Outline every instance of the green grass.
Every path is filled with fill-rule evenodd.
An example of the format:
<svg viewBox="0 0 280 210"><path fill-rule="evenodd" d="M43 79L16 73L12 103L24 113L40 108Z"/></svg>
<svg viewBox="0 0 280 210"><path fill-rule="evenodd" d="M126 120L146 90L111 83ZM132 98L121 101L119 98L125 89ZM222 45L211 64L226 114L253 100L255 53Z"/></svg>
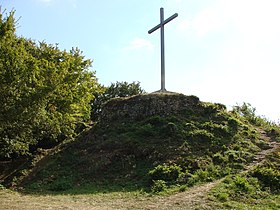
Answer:
<svg viewBox="0 0 280 210"><path fill-rule="evenodd" d="M278 207L279 199L277 182L279 178L279 166L278 159L279 151L270 156L259 166L249 171L245 174L241 173L252 163L260 151L270 148L268 139L278 141L280 134L279 127L273 124L255 116L249 110L248 115L244 107L242 115L238 109L231 112L227 111L223 105L199 102L195 107L190 107L180 114L166 117L156 116L133 122L119 120L110 122L110 127L98 123L83 133L74 141L70 141L61 145L49 152L41 151L40 155L34 158L33 165L24 168L12 184L26 194L52 195L56 196L64 194L74 195L107 194L111 195L118 193L125 195L136 194L141 197L143 195L155 195L166 196L176 192L187 192L190 188L227 177L223 182L212 190L209 196L208 204L222 208L232 208L243 209L251 207L256 209L264 207L274 209ZM259 130L265 130L269 138L264 138ZM11 183L2 183L7 186Z"/></svg>
<svg viewBox="0 0 280 210"><path fill-rule="evenodd" d="M253 160L254 154L260 150L258 146L259 138L254 126L245 122L243 118L234 113L228 112L220 104L202 103L197 112L182 114L178 116L161 117L157 116L133 123L119 122L112 122L110 127L106 128L97 125L77 140L63 147L60 151L49 156L48 160L32 179L24 184L24 188L31 191L62 192L81 192L89 188L94 192L132 191L143 190L152 193L156 183L164 183L164 190L175 184L192 186L198 183L209 182L229 174L243 170L244 166Z"/></svg>
<svg viewBox="0 0 280 210"><path fill-rule="evenodd" d="M228 176L221 184L217 186L211 191L210 196L214 202L220 203L220 206L227 208L240 209L279 209L280 207L280 152L279 154L280 148L278 148L266 158L264 162L256 166L246 173L233 175Z"/></svg>

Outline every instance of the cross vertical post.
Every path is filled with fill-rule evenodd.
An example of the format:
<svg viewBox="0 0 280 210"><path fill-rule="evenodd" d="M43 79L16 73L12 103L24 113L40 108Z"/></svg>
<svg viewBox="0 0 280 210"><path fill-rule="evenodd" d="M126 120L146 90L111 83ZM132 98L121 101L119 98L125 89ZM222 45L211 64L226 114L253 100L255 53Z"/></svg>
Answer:
<svg viewBox="0 0 280 210"><path fill-rule="evenodd" d="M154 32L155 31L160 28L161 30L161 87L160 92L164 92L166 91L165 84L165 54L164 37L164 25L166 24L177 17L178 17L178 14L176 13L170 17L168 19L164 20L164 9L162 8L160 8L160 24L159 24L147 32L150 34Z"/></svg>
<svg viewBox="0 0 280 210"><path fill-rule="evenodd" d="M161 91L166 91L165 86L165 56L164 35L164 23L163 25L164 19L164 9L162 8L160 8L160 16L161 32Z"/></svg>

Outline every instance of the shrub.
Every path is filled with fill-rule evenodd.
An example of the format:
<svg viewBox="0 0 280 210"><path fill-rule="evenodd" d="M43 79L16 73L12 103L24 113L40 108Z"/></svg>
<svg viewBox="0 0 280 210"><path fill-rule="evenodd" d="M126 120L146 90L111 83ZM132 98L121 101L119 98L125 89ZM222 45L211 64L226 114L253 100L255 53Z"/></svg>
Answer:
<svg viewBox="0 0 280 210"><path fill-rule="evenodd" d="M179 188L179 192L185 192L187 190L187 186L185 185L181 185Z"/></svg>
<svg viewBox="0 0 280 210"><path fill-rule="evenodd" d="M69 179L65 179L61 178L63 179L58 179L53 182L50 186L49 189L52 191L64 191L72 188L73 186L73 185L72 181L68 180Z"/></svg>
<svg viewBox="0 0 280 210"><path fill-rule="evenodd" d="M272 168L270 167L265 167L259 166L261 167L257 167L252 173L252 176L257 178L261 183L264 188L270 188L270 190L278 192L280 192L280 171Z"/></svg>
<svg viewBox="0 0 280 210"><path fill-rule="evenodd" d="M208 181L210 181L208 177L209 177L209 174L207 170L198 169L190 178L188 181L188 186L193 186L198 183Z"/></svg>
<svg viewBox="0 0 280 210"><path fill-rule="evenodd" d="M155 116L153 116L151 117L146 120L146 123L148 123L154 126L162 126L166 124L166 119L163 118L157 115Z"/></svg>
<svg viewBox="0 0 280 210"><path fill-rule="evenodd" d="M229 194L224 192L220 192L222 193L219 193L215 196L217 197L219 201L224 202L226 202L228 200Z"/></svg>
<svg viewBox="0 0 280 210"><path fill-rule="evenodd" d="M233 181L234 186L236 191L239 192L246 192L246 193L250 191L251 189L251 187L249 183L246 178L247 177L243 177L238 175L238 176L235 177Z"/></svg>
<svg viewBox="0 0 280 210"><path fill-rule="evenodd" d="M149 171L149 176L150 176L152 180L163 180L169 182L175 182L179 176L182 172L182 168L179 166L175 164L170 165L164 164L163 165L159 165L153 169L154 170Z"/></svg>
<svg viewBox="0 0 280 210"><path fill-rule="evenodd" d="M168 135L172 135L176 134L176 133L178 129L177 125L175 123L171 122L169 122L166 127L166 132Z"/></svg>
<svg viewBox="0 0 280 210"><path fill-rule="evenodd" d="M225 158L221 153L216 153L216 155L215 153L213 157L212 160L213 158L213 163L216 164L220 164L224 163L228 161L226 156Z"/></svg>
<svg viewBox="0 0 280 210"><path fill-rule="evenodd" d="M167 186L165 181L163 180L156 180L154 181L153 182L153 186L152 184L151 191L154 193L158 193L166 190Z"/></svg>
<svg viewBox="0 0 280 210"><path fill-rule="evenodd" d="M211 132L217 136L221 136L226 137L230 136L230 130L228 126L221 123L215 123L212 121L208 121L210 122L206 122L201 125L202 128L207 130Z"/></svg>
<svg viewBox="0 0 280 210"><path fill-rule="evenodd" d="M229 167L226 167L222 168L221 166L217 165L215 165L211 163L212 164L206 165L208 166L204 169L199 169L195 171L193 175L189 178L187 184L189 185L187 186L192 186L198 183L207 182L212 181L216 179L224 176L230 174L231 170Z"/></svg>
<svg viewBox="0 0 280 210"><path fill-rule="evenodd" d="M239 156L241 156L241 151L236 151L241 149L239 148L233 148L237 150L228 150L226 153L225 151L225 155L229 162L233 163L233 165L236 163L242 163L246 162L246 160Z"/></svg>
<svg viewBox="0 0 280 210"><path fill-rule="evenodd" d="M146 137L154 136L156 135L156 131L154 126L152 124L148 123L148 124L143 125L137 128L138 130L136 132L139 136Z"/></svg>
<svg viewBox="0 0 280 210"><path fill-rule="evenodd" d="M0 190L5 190L6 189L1 183L0 186Z"/></svg>
<svg viewBox="0 0 280 210"><path fill-rule="evenodd" d="M214 138L214 135L206 130L202 129L196 129L198 130L194 130L189 133L192 139L192 140L206 143L210 143Z"/></svg>
<svg viewBox="0 0 280 210"><path fill-rule="evenodd" d="M184 173L180 173L178 179L177 177L177 182L180 184L186 184L188 180L192 175L187 171Z"/></svg>

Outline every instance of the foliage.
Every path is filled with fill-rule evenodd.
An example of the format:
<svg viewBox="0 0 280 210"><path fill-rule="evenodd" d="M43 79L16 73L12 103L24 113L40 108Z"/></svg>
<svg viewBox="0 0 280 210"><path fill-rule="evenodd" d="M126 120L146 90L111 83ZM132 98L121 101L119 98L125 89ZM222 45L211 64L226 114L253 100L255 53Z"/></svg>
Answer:
<svg viewBox="0 0 280 210"><path fill-rule="evenodd" d="M98 91L94 92L94 98L91 102L91 119L93 120L97 120L98 118L98 114L101 112L103 104L110 100L110 99L118 97L127 97L144 93L145 91L140 87L140 83L138 82L134 82L130 83L126 82L117 82L115 83L111 83L111 85L107 87L101 86L99 87Z"/></svg>
<svg viewBox="0 0 280 210"><path fill-rule="evenodd" d="M222 182L222 184L212 191L215 197L219 200L224 202L230 199L233 200L245 200L245 199L253 197L253 198L257 199L266 194L261 190L260 185L258 179L252 177L248 177L243 175L233 175L228 177Z"/></svg>
<svg viewBox="0 0 280 210"><path fill-rule="evenodd" d="M52 191L64 191L72 188L73 186L72 182L70 182L72 181L65 178L60 178L62 179L58 179L53 182L51 183L53 184L51 184L49 189Z"/></svg>
<svg viewBox="0 0 280 210"><path fill-rule="evenodd" d="M205 103L191 109L194 110L190 116L190 112L176 116L171 116L165 117L155 116L142 120L131 123L113 123L108 127L105 128L98 123L94 129L94 140L78 143L73 147L77 153L71 155L72 160L78 159L91 167L84 167L75 177L84 176L81 174L88 174L96 179L104 179L109 180L116 185L125 186L135 185L147 189L152 189L158 179L165 182L166 189L174 185L181 185L192 186L196 184L211 181L242 169L246 163L252 160L254 155L258 148L255 144L255 131L250 124L246 124L242 121L242 117L238 116L226 111L221 105ZM65 165L72 164L67 154L61 162ZM52 185L53 180L46 180L45 186ZM105 180L100 182L107 186ZM102 178L98 176L102 170ZM83 161L80 157L84 157ZM69 151L64 153L69 154Z"/></svg>
<svg viewBox="0 0 280 210"><path fill-rule="evenodd" d="M233 107L233 112L239 114L249 121L250 122L255 124L257 121L257 117L255 113L256 109L257 108L252 107L250 103L245 103L245 101L242 105L238 105Z"/></svg>
<svg viewBox="0 0 280 210"><path fill-rule="evenodd" d="M130 83L126 82L115 82L117 83L113 83L106 89L105 93L105 97L108 98L123 97L127 97L139 94L144 93L144 90L140 87L140 83L138 82L134 82Z"/></svg>
<svg viewBox="0 0 280 210"><path fill-rule="evenodd" d="M208 164L204 169L202 168L199 169L194 172L186 182L188 186L194 186L195 184L208 182L216 180L218 178L223 177L226 175L230 174L231 170L231 168L227 167L223 168L219 166L211 164Z"/></svg>
<svg viewBox="0 0 280 210"><path fill-rule="evenodd" d="M1 183L0 186L0 190L5 190L6 189Z"/></svg>
<svg viewBox="0 0 280 210"><path fill-rule="evenodd" d="M153 193L158 193L166 190L167 188L166 182L163 180L155 180L152 185L151 190Z"/></svg>
<svg viewBox="0 0 280 210"><path fill-rule="evenodd" d="M227 207L237 209L279 209L279 202L280 176L279 172L280 162L280 156L278 153L280 148L278 146L275 151L267 156L265 160L248 172L229 176L224 179L223 182L210 191L212 196L219 201L224 202L223 207ZM242 208L240 206L241 204Z"/></svg>
<svg viewBox="0 0 280 210"><path fill-rule="evenodd" d="M68 137L73 136L76 126L80 123L89 118L90 108L89 103L93 97L92 93L98 88L97 80L94 73L89 71L92 61L84 59L79 49L74 48L68 52L60 50L57 45L51 45L41 42L37 45L35 42L21 37L17 37L15 33L15 27L14 12L11 12L6 18L0 13L0 108L0 157L10 157L15 154L22 155L29 153L33 144L33 150L41 144L48 145L55 141L60 141Z"/></svg>
<svg viewBox="0 0 280 210"><path fill-rule="evenodd" d="M152 170L148 172L151 178L153 181L158 180L163 180L167 182L173 181L177 180L179 176L182 172L182 168L179 166L175 164L170 165L164 164L163 165L159 165Z"/></svg>
<svg viewBox="0 0 280 210"><path fill-rule="evenodd" d="M226 205L230 202L243 202L251 199L255 202L263 196L272 196L275 191L268 191L269 182L273 181L275 173L260 172L259 177L251 175L237 174L249 166L251 167L259 156L255 156L265 147L262 145L270 145L268 138L264 138L263 128L251 123L241 114L234 112L228 112L223 105L200 102L186 107L182 112L164 116L160 115L129 121L125 119L114 121L104 124L97 122L92 129L87 131L79 140L73 142L46 161L37 173L24 187L28 190L36 191L40 190L44 193L56 193L60 191L67 194L122 192L138 191L163 194L173 192L183 191L192 186L199 185L210 187L219 182L215 182L209 185L202 184L226 177L215 193L212 199ZM276 172L277 166L269 164ZM127 99L121 99L122 103Z"/></svg>
<svg viewBox="0 0 280 210"><path fill-rule="evenodd" d="M256 168L252 171L252 176L257 178L261 184L263 188L264 189L268 189L272 191L273 192L280 192L280 173L279 168L280 164L277 165L279 166L269 166L261 165Z"/></svg>
<svg viewBox="0 0 280 210"><path fill-rule="evenodd" d="M260 126L264 128L266 131L271 132L275 132L279 134L279 126L276 125L276 123L271 121L267 119L263 116L258 116L256 113L256 108L251 105L250 103L245 103L245 102L241 105L239 105L233 106L233 108L232 112L241 116L252 124L256 126Z"/></svg>
<svg viewBox="0 0 280 210"><path fill-rule="evenodd" d="M232 111L234 115L241 116L245 124L246 122L246 121L255 126L262 128L271 138L275 140L280 141L280 132L279 125L278 125L274 122L269 120L263 116L260 116L256 115L256 108L252 107L250 103L244 103L241 105L234 106Z"/></svg>

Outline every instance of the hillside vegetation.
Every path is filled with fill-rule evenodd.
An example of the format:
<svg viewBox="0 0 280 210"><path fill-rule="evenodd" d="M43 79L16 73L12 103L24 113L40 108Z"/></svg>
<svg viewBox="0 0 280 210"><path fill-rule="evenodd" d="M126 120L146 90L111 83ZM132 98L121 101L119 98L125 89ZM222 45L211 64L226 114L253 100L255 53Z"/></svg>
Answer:
<svg viewBox="0 0 280 210"><path fill-rule="evenodd" d="M210 193L208 199L215 203L229 203L234 206L241 201L251 203L256 201L276 199L276 204L268 203L276 208L279 204L280 170L279 127L259 117L255 116L254 109L247 104L235 107L232 111L227 111L224 105L201 102L199 101L195 105L188 107L179 115L165 116L154 116L133 122L126 122L126 119L118 119L106 125L98 123L83 133L74 141L62 144L55 149L48 151L44 151L33 160L33 166L28 169L22 170L18 178L13 180L13 185L22 187L27 192L79 194L121 192L137 192L157 194L168 194L174 192L183 192L196 185L221 180Z"/></svg>

